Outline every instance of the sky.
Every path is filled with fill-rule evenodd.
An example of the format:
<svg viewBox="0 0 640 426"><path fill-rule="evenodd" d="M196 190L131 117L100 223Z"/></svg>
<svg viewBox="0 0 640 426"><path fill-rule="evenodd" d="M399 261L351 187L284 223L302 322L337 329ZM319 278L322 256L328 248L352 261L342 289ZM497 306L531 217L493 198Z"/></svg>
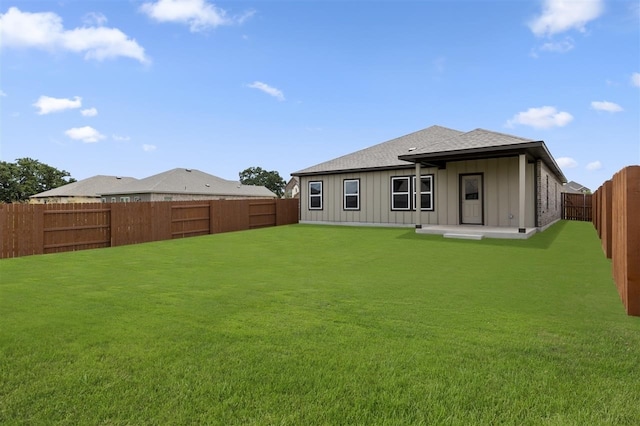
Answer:
<svg viewBox="0 0 640 426"><path fill-rule="evenodd" d="M451 1L277 0L215 2L207 0L1 1L0 6L0 160L10 162L26 156L68 172L78 180L101 174L142 178L178 167L193 168L233 181L249 166L277 172L287 181L293 172L436 124L465 132L480 128L544 141L567 177L594 190L623 167L640 163L640 1L615 0Z"/></svg>

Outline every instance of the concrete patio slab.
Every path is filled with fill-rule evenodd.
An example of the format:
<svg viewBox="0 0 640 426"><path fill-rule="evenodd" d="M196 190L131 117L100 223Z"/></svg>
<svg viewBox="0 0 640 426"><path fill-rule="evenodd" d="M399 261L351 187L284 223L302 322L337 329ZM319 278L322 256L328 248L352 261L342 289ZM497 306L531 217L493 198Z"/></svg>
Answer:
<svg viewBox="0 0 640 426"><path fill-rule="evenodd" d="M422 225L422 227L416 229L416 233L423 234L427 234L442 235L446 238L456 238L477 239L488 238L511 239L527 239L539 231L537 228L526 228L524 233L519 232L518 228L514 227L494 227L470 225Z"/></svg>

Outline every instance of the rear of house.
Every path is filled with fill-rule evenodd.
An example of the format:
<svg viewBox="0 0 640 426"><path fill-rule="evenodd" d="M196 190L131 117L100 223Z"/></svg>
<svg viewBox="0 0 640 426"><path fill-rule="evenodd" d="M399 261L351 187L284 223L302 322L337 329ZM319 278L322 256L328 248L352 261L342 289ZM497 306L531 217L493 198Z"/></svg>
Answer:
<svg viewBox="0 0 640 426"><path fill-rule="evenodd" d="M454 225L475 225L495 227L528 228L544 228L561 217L560 195L564 176L542 142L479 129L465 133L437 126L432 127L293 173L300 179L300 202L301 222L313 223L360 224L393 226ZM416 176L420 176L420 193L418 198Z"/></svg>

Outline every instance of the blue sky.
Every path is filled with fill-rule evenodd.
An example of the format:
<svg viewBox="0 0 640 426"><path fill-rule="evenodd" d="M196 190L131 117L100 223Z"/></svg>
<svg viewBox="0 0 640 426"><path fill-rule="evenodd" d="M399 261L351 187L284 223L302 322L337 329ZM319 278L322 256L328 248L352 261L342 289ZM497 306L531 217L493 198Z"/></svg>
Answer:
<svg viewBox="0 0 640 426"><path fill-rule="evenodd" d="M464 131L483 128L544 141L568 177L594 189L624 166L640 163L640 5L638 1L561 0L509 1L251 1L213 2L202 0L82 1L4 1L0 5L0 160L9 161L28 156L69 172L77 180L100 174L141 178L177 167L194 168L234 181L241 170L255 166L278 171L286 181L294 171L436 124Z"/></svg>

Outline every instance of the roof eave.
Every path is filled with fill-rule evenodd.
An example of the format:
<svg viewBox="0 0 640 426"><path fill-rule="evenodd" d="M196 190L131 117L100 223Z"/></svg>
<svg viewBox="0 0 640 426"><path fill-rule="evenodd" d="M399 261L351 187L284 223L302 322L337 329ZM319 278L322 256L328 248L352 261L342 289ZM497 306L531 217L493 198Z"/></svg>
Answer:
<svg viewBox="0 0 640 426"><path fill-rule="evenodd" d="M557 164L549 152L543 141L533 141L519 144L515 144L465 149L430 153L421 153L402 155L398 157L400 160L409 161L415 163L420 162L426 164L431 164L435 165L440 162L499 157L511 156L523 153L531 156L537 159L542 159L553 172L564 183L568 181Z"/></svg>
<svg viewBox="0 0 640 426"><path fill-rule="evenodd" d="M311 172L302 172L302 171L291 173L291 176L299 177L306 176L331 175L335 174L356 173L366 171L385 171L390 170L409 169L415 166L410 162L406 164L390 165L386 166L353 168L344 169L328 170L323 170Z"/></svg>

